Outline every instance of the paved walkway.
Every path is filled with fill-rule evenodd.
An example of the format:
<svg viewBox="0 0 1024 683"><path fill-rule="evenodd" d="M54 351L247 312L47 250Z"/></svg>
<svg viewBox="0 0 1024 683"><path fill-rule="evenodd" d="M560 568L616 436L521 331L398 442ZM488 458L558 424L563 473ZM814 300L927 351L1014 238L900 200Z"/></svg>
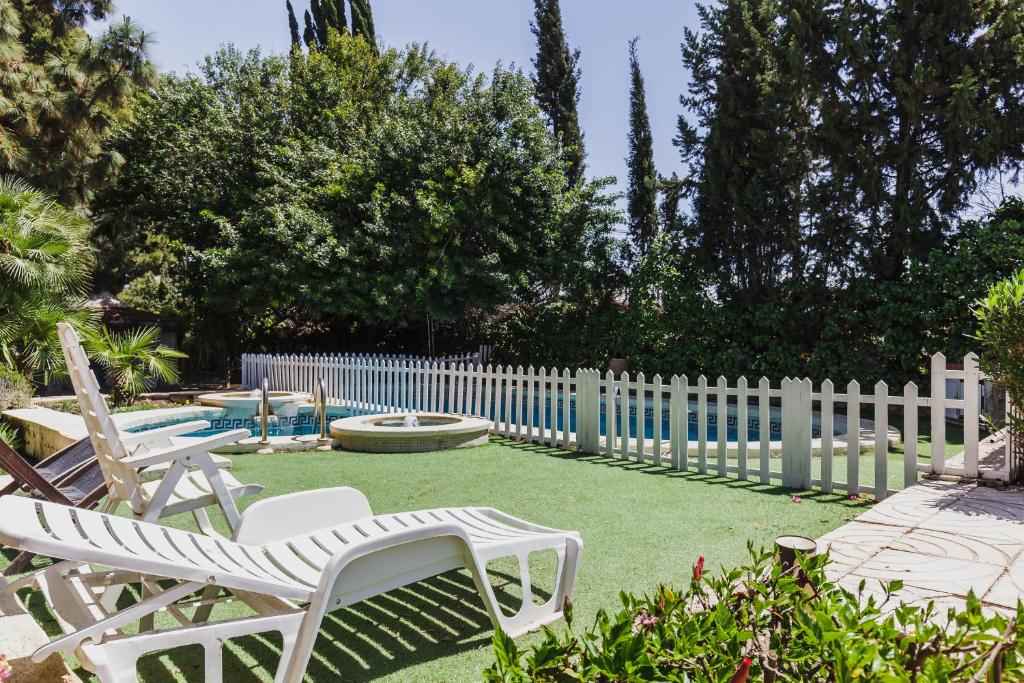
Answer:
<svg viewBox="0 0 1024 683"><path fill-rule="evenodd" d="M866 590L881 595L879 581L903 580L904 588L898 595L900 601L923 605L932 600L943 614L946 607L961 607L969 591L973 590L988 610L1012 613L1019 599L1024 597L1024 489L1002 490L948 482L924 481L879 503L853 521L819 539L819 553L829 549L833 560L830 573L844 587L856 591L861 580L866 579Z"/></svg>

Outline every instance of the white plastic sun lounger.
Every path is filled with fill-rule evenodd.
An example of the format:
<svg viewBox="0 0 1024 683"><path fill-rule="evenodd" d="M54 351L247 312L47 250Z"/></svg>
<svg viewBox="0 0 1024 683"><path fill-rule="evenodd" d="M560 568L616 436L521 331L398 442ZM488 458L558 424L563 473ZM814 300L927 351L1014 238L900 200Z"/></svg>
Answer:
<svg viewBox="0 0 1024 683"><path fill-rule="evenodd" d="M304 492L256 502L244 513L235 541L186 532L146 522L14 496L0 497L0 543L66 561L5 586L10 594L29 585L39 586L65 635L34 652L33 659L40 662L55 652L72 653L105 683L135 682L137 658L151 652L199 643L205 650L205 681L221 682L223 641L252 633L281 632L282 656L274 681L293 683L301 681L325 613L456 568L468 567L494 625L515 636L559 619L566 599L571 596L582 542L577 534L534 525L489 508L449 508L373 516L365 496L353 488L338 488ZM522 587L522 606L513 617L503 613L485 572L488 561L508 555L518 558ZM543 605L534 604L527 555L537 550L553 550L558 558L553 595ZM208 621L211 604L223 590L249 607L254 615L231 620ZM107 587L141 582L141 601L122 609L108 608L100 598ZM163 609L178 621L175 628L153 629L153 616ZM139 623L138 633L124 630ZM196 607L191 619L184 612Z"/></svg>
<svg viewBox="0 0 1024 683"><path fill-rule="evenodd" d="M114 423L76 331L68 323L58 323L57 329L68 370L91 441L108 487L108 496L102 511L113 512L122 501L128 504L135 515L146 521L155 521L162 517L191 512L202 530L210 535L216 535L205 508L218 505L233 532L240 517L234 500L259 493L263 487L258 485L243 485L230 473L221 469L209 451L248 437L248 430L241 429L176 444L168 438L210 426L206 421L189 422L139 434L123 434ZM142 472L156 467L167 469L161 478L152 480ZM155 439L163 439L164 444L154 443Z"/></svg>

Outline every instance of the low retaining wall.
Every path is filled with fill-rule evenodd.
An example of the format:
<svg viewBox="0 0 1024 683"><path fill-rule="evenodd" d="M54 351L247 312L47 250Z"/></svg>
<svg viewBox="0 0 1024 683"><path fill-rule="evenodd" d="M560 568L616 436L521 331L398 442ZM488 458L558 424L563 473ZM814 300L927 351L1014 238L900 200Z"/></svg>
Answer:
<svg viewBox="0 0 1024 683"><path fill-rule="evenodd" d="M22 433L24 455L31 459L40 460L63 448L89 436L82 416L41 407L7 410L2 414L5 419L17 427ZM112 419L121 429L126 430L149 424L160 424L170 419L189 420L211 420L222 416L224 409L199 406L189 406L127 413L113 415Z"/></svg>

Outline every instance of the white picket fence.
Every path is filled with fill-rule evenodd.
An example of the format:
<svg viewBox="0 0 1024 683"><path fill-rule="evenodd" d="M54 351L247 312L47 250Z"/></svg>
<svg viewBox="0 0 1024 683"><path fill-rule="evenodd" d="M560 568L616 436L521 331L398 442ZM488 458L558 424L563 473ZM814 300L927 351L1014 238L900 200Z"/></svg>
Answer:
<svg viewBox="0 0 1024 683"><path fill-rule="evenodd" d="M241 379L243 387L256 388L264 377L268 377L279 386L312 386L322 374L319 369L325 367L327 363L353 363L359 361L435 362L453 365L463 364L470 366L482 365L487 362L492 351L492 346L482 344L477 352L432 358L423 356L395 354L242 354Z"/></svg>
<svg viewBox="0 0 1024 683"><path fill-rule="evenodd" d="M265 375L272 390L312 391L315 382L323 379L330 402L360 413L403 411L464 414L492 418L494 433L515 439L706 474L727 475L795 488L872 494L879 500L917 481L920 472L978 478L979 421L978 394L981 376L975 354L965 357L962 370L948 370L944 355L931 357L930 396L922 396L912 381L893 394L884 381L865 389L855 380L840 388L827 380L816 386L808 379L786 379L774 386L764 377L754 384L741 377L731 385L724 376L711 383L702 375L693 383L687 378L604 373L592 369L518 368L465 363L358 356L273 356L243 355L245 386L254 388ZM946 410L964 411L963 467L948 466L945 449ZM889 408L902 407L903 461L895 464L890 454ZM932 439L927 461L919 463L918 442L921 412L929 422ZM870 456L871 472L861 472L862 457L846 457L849 442ZM963 381L962 399L946 397L947 378ZM841 472L836 458L846 459ZM861 420L870 411L874 421ZM748 434L756 425L757 439Z"/></svg>

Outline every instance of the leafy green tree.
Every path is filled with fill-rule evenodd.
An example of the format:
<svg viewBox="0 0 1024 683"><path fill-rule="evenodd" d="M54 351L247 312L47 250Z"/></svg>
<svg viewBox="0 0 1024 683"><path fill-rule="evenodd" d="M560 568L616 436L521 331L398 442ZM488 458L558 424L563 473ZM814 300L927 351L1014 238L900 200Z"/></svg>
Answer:
<svg viewBox="0 0 1024 683"><path fill-rule="evenodd" d="M577 108L580 95L579 83L581 72L578 66L580 51L570 49L564 30L559 0L534 0L535 6L534 20L531 24L531 30L537 41L537 54L533 61L535 72L533 79L536 100L548 118L550 126L563 147L563 157L568 167L567 176L571 185L579 182L583 178L585 153L583 134L580 126Z"/></svg>
<svg viewBox="0 0 1024 683"><path fill-rule="evenodd" d="M293 47L298 47L302 45L301 41L298 22L292 5L291 0L286 0L286 4L291 42Z"/></svg>
<svg viewBox="0 0 1024 683"><path fill-rule="evenodd" d="M798 3L793 9L805 15L804 30L796 38L820 99L815 112L822 146L815 153L827 162L830 191L813 207L816 213L839 212L855 219L864 252L864 268L869 274L889 281L900 279L913 260L926 261L930 251L939 247L971 200L981 181L994 171L1019 169L1024 161L1024 6L1017 2L889 3Z"/></svg>
<svg viewBox="0 0 1024 683"><path fill-rule="evenodd" d="M160 330L152 327L115 333L104 327L97 329L83 330L83 345L89 357L105 370L107 380L111 387L111 396L116 407L131 405L139 394L152 389L159 380L169 383L177 382L179 377L176 360L188 357L183 353L160 343Z"/></svg>
<svg viewBox="0 0 1024 683"><path fill-rule="evenodd" d="M629 42L629 56L631 80L630 99L629 137L627 202L628 208L628 227L634 258L639 258L648 252L658 232L658 211L657 207L658 177L654 162L653 139L647 107L645 87L637 50L639 38L635 37Z"/></svg>
<svg viewBox="0 0 1024 683"><path fill-rule="evenodd" d="M5 178L0 180L0 348L4 361L29 377L41 376L44 381L61 373L64 365L55 326L57 322L68 321L86 324L92 320L92 314L80 308L79 301L87 290L93 257L89 241L92 225L78 214L59 205L47 194L34 190L24 181Z"/></svg>
<svg viewBox="0 0 1024 683"><path fill-rule="evenodd" d="M104 141L116 124L129 116L134 96L154 83L156 75L147 55L150 37L127 19L114 23L98 37L92 37L82 28L87 19L100 20L108 15L111 3L107 0L38 3L27 0L0 0L0 59L4 64L0 87L0 175L17 174L69 206L87 204L92 191L109 183L124 160L103 146Z"/></svg>
<svg viewBox="0 0 1024 683"><path fill-rule="evenodd" d="M595 289L589 273L605 268L614 210L600 185L567 186L560 150L532 99L532 84L518 73L499 69L488 76L471 74L419 47L377 52L366 40L332 31L325 49L284 59L224 50L208 60L199 77L166 78L157 96L141 100L136 122L119 131L115 148L130 161L123 177L95 202L104 286L175 304L189 323L192 357L200 366L236 356L245 347L353 346L365 349L387 341L391 348L422 348L428 318L444 325L465 325L503 307L534 305ZM173 290L150 295L155 285Z"/></svg>

